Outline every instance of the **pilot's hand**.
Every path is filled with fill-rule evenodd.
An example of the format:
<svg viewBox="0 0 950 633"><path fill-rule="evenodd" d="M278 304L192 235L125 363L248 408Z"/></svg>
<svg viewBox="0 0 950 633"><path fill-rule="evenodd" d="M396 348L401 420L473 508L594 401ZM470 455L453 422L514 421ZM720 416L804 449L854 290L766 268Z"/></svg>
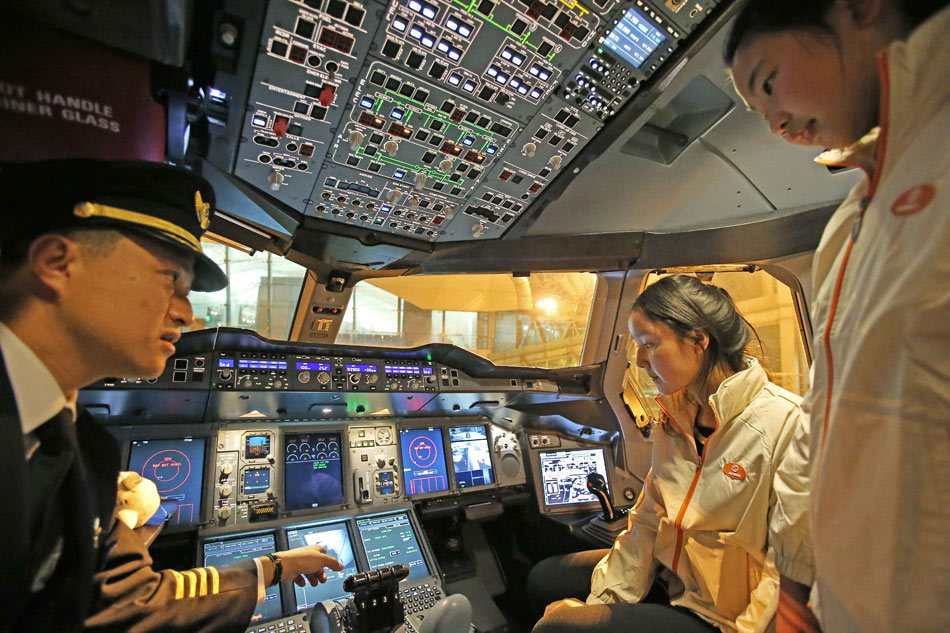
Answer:
<svg viewBox="0 0 950 633"><path fill-rule="evenodd" d="M586 603L580 600L573 598L567 598L549 604L545 609L544 616L547 616L557 610L562 608L575 607L581 607L586 606Z"/></svg>
<svg viewBox="0 0 950 633"><path fill-rule="evenodd" d="M312 545L275 553L281 560L283 564L282 580L292 580L299 586L305 586L307 580L314 586L327 581L325 567L340 572L344 567L338 560L325 554L325 548L318 545Z"/></svg>

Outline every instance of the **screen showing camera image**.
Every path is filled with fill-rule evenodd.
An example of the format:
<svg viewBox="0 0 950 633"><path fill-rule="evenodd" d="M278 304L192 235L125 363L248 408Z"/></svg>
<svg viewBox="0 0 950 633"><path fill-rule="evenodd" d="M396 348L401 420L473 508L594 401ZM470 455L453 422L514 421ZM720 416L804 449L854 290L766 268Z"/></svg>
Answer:
<svg viewBox="0 0 950 633"><path fill-rule="evenodd" d="M408 565L409 575L406 580L412 581L430 575L408 514L402 513L394 515L357 519L359 535L370 566L372 570L397 564Z"/></svg>
<svg viewBox="0 0 950 633"><path fill-rule="evenodd" d="M353 595L343 590L343 582L345 578L358 573L358 569L349 535L345 523L287 528L288 549L318 544L324 548L326 554L335 558L343 565L343 570L338 572L326 567L327 582L314 586L307 584L303 587L295 585L296 610L308 609L325 600L333 600Z"/></svg>
<svg viewBox="0 0 950 633"><path fill-rule="evenodd" d="M177 509L170 519L170 525L191 525L199 522L201 505L205 438L183 438L162 440L139 440L131 442L128 470L135 472L155 483L164 507L174 508L177 502ZM166 501L174 502L166 505Z"/></svg>
<svg viewBox="0 0 950 633"><path fill-rule="evenodd" d="M444 491L448 489L448 483L441 428L429 428L400 429L400 444L405 486L407 496Z"/></svg>
<svg viewBox="0 0 950 633"><path fill-rule="evenodd" d="M492 484L494 480L486 427L480 426L450 427L448 430L456 483L459 488L468 488Z"/></svg>
<svg viewBox="0 0 950 633"><path fill-rule="evenodd" d="M342 476L341 436L340 432L285 433L285 504L287 510L311 509L342 504L344 495Z"/></svg>
<svg viewBox="0 0 950 633"><path fill-rule="evenodd" d="M252 536L203 543L203 565L220 568L227 565L254 559L276 551L274 534L263 534ZM258 622L281 616L282 610L280 585L266 587L265 600L257 606L251 618L251 622Z"/></svg>
<svg viewBox="0 0 950 633"><path fill-rule="evenodd" d="M601 474L607 482L608 478L603 448L539 452L541 477L545 506L557 506L597 502L597 498L588 491L586 484L588 474L594 472Z"/></svg>

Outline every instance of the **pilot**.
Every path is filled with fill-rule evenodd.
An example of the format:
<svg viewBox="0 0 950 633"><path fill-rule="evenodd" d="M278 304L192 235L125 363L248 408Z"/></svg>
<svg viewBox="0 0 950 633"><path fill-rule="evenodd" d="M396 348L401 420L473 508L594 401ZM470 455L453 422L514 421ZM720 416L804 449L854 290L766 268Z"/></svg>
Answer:
<svg viewBox="0 0 950 633"><path fill-rule="evenodd" d="M666 276L645 289L636 300L631 317L631 332L637 344L636 364L654 380L665 416L654 432L652 464L625 531L620 534L610 550L597 550L544 560L532 570L528 582L531 601L540 606L554 598L533 633L692 632L752 633L764 630L775 615L779 581L776 559L787 568L810 569L811 561L801 534L807 531L807 435L797 397L770 382L764 369L746 350L754 333L723 289L686 275Z"/></svg>
<svg viewBox="0 0 950 633"><path fill-rule="evenodd" d="M176 630L242 631L269 584L291 579L315 584L326 580L325 566L339 571L342 565L316 547L305 547L222 568L205 567L182 572L152 570L150 555L139 536L114 517L120 449L105 428L76 406L77 390L104 376L157 377L174 351L180 329L193 323L188 291L216 291L228 284L224 273L202 252L199 240L209 224L216 200L210 185L196 174L161 164L70 159L0 167L0 341L0 478L6 491L5 517L0 526L3 567L0 577L0 631L73 631L85 626L93 630L132 631Z"/></svg>

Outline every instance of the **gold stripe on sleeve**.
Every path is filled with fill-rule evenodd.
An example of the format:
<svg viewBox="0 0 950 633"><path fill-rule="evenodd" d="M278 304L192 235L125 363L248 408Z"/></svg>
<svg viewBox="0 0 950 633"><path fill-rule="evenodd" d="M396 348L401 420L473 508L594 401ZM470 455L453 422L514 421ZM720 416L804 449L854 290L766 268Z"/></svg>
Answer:
<svg viewBox="0 0 950 633"><path fill-rule="evenodd" d="M211 595L217 595L219 592L219 584L220 582L218 570L214 567L205 568L210 572L212 583L211 591Z"/></svg>
<svg viewBox="0 0 950 633"><path fill-rule="evenodd" d="M193 570L182 572L182 574L189 579L189 583L188 598L195 598L197 591L197 576Z"/></svg>
<svg viewBox="0 0 950 633"><path fill-rule="evenodd" d="M198 596L201 597L206 596L208 591L207 582L207 570L204 568L196 568L194 571L198 573L199 579L199 583Z"/></svg>
<svg viewBox="0 0 950 633"><path fill-rule="evenodd" d="M183 598L184 594L184 581L182 576L179 572L172 570L171 574L172 573L175 579L176 585L175 600L179 600Z"/></svg>

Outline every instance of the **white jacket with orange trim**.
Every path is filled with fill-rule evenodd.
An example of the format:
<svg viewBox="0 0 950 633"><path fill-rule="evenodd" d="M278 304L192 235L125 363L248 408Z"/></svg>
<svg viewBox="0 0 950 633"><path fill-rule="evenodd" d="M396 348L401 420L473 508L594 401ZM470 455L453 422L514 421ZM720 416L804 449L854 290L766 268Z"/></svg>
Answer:
<svg viewBox="0 0 950 633"><path fill-rule="evenodd" d="M812 500L816 577L811 599L825 633L893 631L950 631L950 398L950 110L950 9L945 9L917 28L905 42L894 43L882 54L879 64L882 86L881 125L849 149L822 154L819 163L861 166L869 179L857 185L827 225L814 259L814 303L812 310L815 346L811 389L802 406L811 413Z"/></svg>
<svg viewBox="0 0 950 633"><path fill-rule="evenodd" d="M668 417L654 432L652 467L626 529L594 571L588 604L639 602L649 591L660 565L665 566L672 604L688 608L727 633L762 631L770 623L777 607L778 574L773 561L776 548L804 569L810 567L809 548L799 537L808 530L785 530L788 517L807 518L807 485L772 486L796 435L807 444L798 397L769 382L757 360L747 357L747 368L726 379L709 399L718 427L706 441L702 457L698 454L693 432L696 405L675 407L670 398L659 399Z"/></svg>

